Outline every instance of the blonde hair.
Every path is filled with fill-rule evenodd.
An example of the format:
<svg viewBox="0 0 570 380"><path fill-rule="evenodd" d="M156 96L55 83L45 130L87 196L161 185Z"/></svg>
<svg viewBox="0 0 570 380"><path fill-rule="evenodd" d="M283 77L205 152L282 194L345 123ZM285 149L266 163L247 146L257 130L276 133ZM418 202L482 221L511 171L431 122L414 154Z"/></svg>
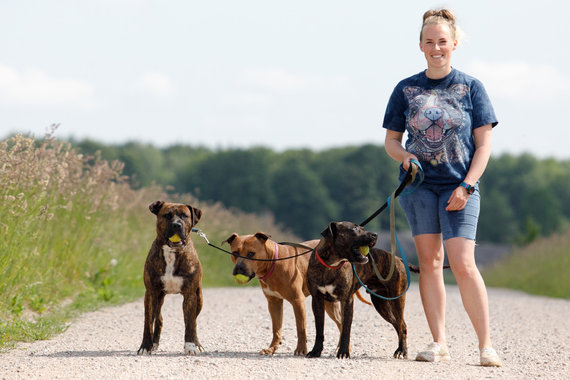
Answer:
<svg viewBox="0 0 570 380"><path fill-rule="evenodd" d="M455 23L455 17L453 13L447 9L443 8L436 10L429 10L424 13L422 27L420 33L420 41L422 40L423 30L427 25L442 24L448 25L452 35L452 39L460 41L464 35L461 29Z"/></svg>

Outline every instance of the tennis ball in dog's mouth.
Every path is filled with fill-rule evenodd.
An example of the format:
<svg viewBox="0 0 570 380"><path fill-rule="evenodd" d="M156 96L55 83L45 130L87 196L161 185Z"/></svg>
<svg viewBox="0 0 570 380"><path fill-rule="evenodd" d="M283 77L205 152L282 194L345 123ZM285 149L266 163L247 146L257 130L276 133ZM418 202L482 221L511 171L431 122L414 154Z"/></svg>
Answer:
<svg viewBox="0 0 570 380"><path fill-rule="evenodd" d="M365 256L367 256L369 254L369 250L370 250L369 246L360 246L359 249L361 253Z"/></svg>
<svg viewBox="0 0 570 380"><path fill-rule="evenodd" d="M239 284L244 284L248 282L250 278L242 274L236 274L234 277L235 281Z"/></svg>
<svg viewBox="0 0 570 380"><path fill-rule="evenodd" d="M181 241L181 239L179 235L177 234L175 234L169 238L170 241L174 243L177 243Z"/></svg>

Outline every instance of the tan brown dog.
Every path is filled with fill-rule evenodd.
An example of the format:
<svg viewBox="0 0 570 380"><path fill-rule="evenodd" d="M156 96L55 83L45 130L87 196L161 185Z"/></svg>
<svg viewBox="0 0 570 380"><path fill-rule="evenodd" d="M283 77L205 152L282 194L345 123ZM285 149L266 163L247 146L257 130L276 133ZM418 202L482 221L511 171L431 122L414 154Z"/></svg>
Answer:
<svg viewBox="0 0 570 380"><path fill-rule="evenodd" d="M234 233L225 242L230 244L234 264L233 275L242 276L246 282L257 276L264 294L267 300L272 322L273 335L269 347L261 350L260 355L271 355L275 353L282 339L283 299L287 300L293 307L296 323L298 340L294 355L306 355L307 349L305 298L310 294L305 280L310 253L299 256L292 259L279 261L254 261L236 257L236 255L253 259L271 259L295 256L306 251L306 249L279 244L269 239L269 236L262 232L257 232L256 234L240 236ZM325 302L323 308L341 330L340 304ZM316 246L319 240L311 240L301 244L312 248Z"/></svg>
<svg viewBox="0 0 570 380"><path fill-rule="evenodd" d="M377 234L365 231L362 227L350 222L332 222L322 233L323 237L315 249L310 259L307 274L307 284L312 297L312 307L315 319L316 331L316 342L308 357L320 357L323 348L324 334L324 303L337 301L341 302L342 316L343 320L339 347L337 354L338 358L350 358L350 333L353 316L353 305L354 295L362 285L354 275L352 264L354 263L359 278L370 290L385 297L395 297L405 293L407 282L405 267L401 259L396 256L395 269L391 278L384 282L379 280L372 265L377 266L381 275L387 277L390 260L389 253L372 247L376 244ZM394 354L395 358L407 357L407 330L404 318L405 294L394 300L385 300L375 296L371 297L372 303L379 314L394 327L398 335L398 347ZM369 256L364 256L360 247L369 247ZM417 267L410 265L413 272L420 272Z"/></svg>
<svg viewBox="0 0 570 380"><path fill-rule="evenodd" d="M157 216L156 229L157 235L149 251L144 268L144 282L146 290L144 300L145 313L143 339L137 354L150 354L158 348L163 322L161 312L165 294L183 294L183 310L185 327L184 346L184 352L189 355L195 355L204 350L198 340L196 328L196 319L202 308L202 268L196 251L190 238L192 227L197 224L202 214L201 210L185 204L166 203L161 201L157 201L148 206L151 212Z"/></svg>

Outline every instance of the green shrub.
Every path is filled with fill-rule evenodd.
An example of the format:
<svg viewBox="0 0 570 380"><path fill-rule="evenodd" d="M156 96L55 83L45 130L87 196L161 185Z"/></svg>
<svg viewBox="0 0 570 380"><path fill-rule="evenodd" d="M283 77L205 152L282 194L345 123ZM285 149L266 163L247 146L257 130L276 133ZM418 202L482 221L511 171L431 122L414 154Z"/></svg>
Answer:
<svg viewBox="0 0 570 380"><path fill-rule="evenodd" d="M515 249L509 257L490 268L483 271L483 276L488 286L502 287L521 290L531 294L570 299L570 277L567 272L570 265L570 229L563 234L557 234L547 238L541 238L524 247Z"/></svg>

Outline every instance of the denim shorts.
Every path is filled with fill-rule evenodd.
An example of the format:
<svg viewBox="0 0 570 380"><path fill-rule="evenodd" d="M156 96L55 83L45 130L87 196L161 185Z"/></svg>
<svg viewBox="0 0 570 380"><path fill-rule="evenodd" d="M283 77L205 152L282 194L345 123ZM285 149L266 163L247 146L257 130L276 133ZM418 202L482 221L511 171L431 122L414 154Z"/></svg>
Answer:
<svg viewBox="0 0 570 380"><path fill-rule="evenodd" d="M402 195L398 198L410 226L413 236L424 234L442 234L444 241L450 238L459 237L475 240L477 225L480 209L480 197L478 185L475 186L475 192L469 196L468 201L464 209L457 211L446 211L447 202L451 194L457 187L457 185L451 186L447 185L443 186L422 183L417 189L410 194Z"/></svg>

